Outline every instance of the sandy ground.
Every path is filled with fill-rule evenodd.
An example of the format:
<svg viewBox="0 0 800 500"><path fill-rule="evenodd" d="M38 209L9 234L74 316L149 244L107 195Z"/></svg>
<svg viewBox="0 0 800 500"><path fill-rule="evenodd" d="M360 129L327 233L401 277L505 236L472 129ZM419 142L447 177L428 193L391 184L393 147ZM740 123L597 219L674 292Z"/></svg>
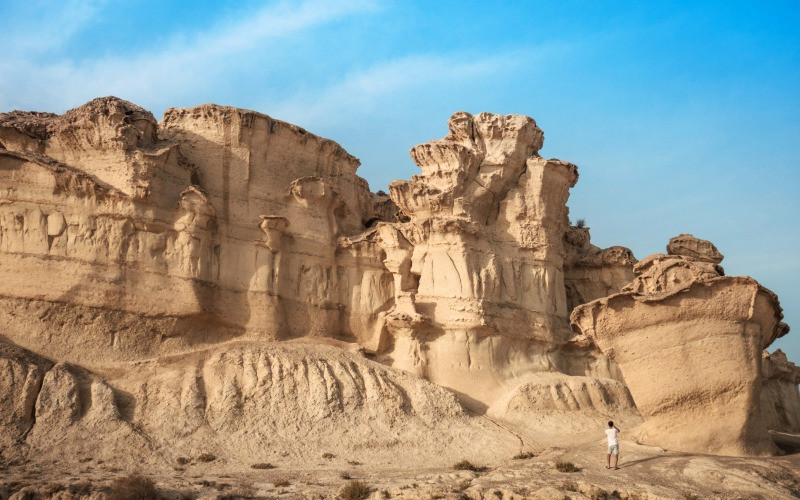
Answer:
<svg viewBox="0 0 800 500"><path fill-rule="evenodd" d="M422 463L361 463L349 460L346 456L321 457L312 463L275 462L272 469L246 469L216 460L204 463L196 457L186 464L177 464L170 470L143 473L153 479L162 495L168 498L335 498L350 481L363 481L371 490L370 498L427 498L516 499L525 498L562 499L655 499L660 498L681 499L712 498L748 499L800 498L800 454L769 458L737 458L679 454L622 441L622 452L619 470L606 470L603 439L577 446L547 448L526 459L510 459L497 463L475 463L482 471L428 468ZM0 498L36 498L36 492L43 497L76 498L101 497L115 478L127 476L132 470L123 470L85 457L68 466L63 463L5 463L0 471ZM570 462L578 468L578 472L559 472L557 462ZM470 457L453 457L454 464Z"/></svg>

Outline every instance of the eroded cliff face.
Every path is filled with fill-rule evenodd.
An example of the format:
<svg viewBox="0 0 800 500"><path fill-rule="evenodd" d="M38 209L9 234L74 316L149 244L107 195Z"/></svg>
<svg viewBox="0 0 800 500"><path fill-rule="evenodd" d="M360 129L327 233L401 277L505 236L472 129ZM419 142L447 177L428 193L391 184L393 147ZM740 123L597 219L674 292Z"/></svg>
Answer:
<svg viewBox="0 0 800 500"><path fill-rule="evenodd" d="M156 123L151 114L125 101L104 97L60 116L18 113L4 115L0 121L0 163L4 191L0 206L0 239L3 305L0 310L10 336L24 346L81 364L151 356L246 334L266 339L313 335L337 337L351 332L343 326L341 298L348 298L339 285L335 240L340 234L358 232L372 215L372 199L365 181L354 174L359 162L335 143L315 136L299 128L256 113L210 105L184 110L168 110L161 125Z"/></svg>
<svg viewBox="0 0 800 500"><path fill-rule="evenodd" d="M751 278L720 276L722 256L711 243L688 235L671 239L668 248L671 255L657 254L649 256L634 267L636 279L620 293L579 306L572 313L572 324L577 333L588 336L620 367L637 407L646 421L636 432L641 441L667 448L702 453L741 455L774 453L775 449L760 408L762 359L760 352L788 331L776 296Z"/></svg>
<svg viewBox="0 0 800 500"><path fill-rule="evenodd" d="M457 391L478 406L487 405L533 372L556 371L571 372L561 348L571 336L565 324L568 313L564 282L563 236L566 230L566 202L569 190L577 180L577 168L571 163L539 157L544 135L532 119L516 115L501 116L484 113L474 116L460 111L450 118L448 137L414 147L410 155L422 170L409 181L396 181L390 185L392 198L400 209L402 223L378 226L375 238L384 245L395 280L395 305L387 311L381 333L388 338L375 341L380 359Z"/></svg>
<svg viewBox="0 0 800 500"><path fill-rule="evenodd" d="M468 455L496 459L526 439L550 447L542 440L602 427L609 417L631 429L646 419L640 434L646 442L659 442L675 420L722 407L733 414L703 450L722 453L764 453L772 450L762 420L772 429L794 432L795 402L785 368L761 362L761 350L783 331L776 298L749 278L722 278L721 255L711 244L684 234L670 242L669 253L638 262L626 247L599 248L591 244L587 228L570 226L566 201L578 177L576 165L539 156L544 134L531 117L454 113L447 137L411 148L421 174L391 184L389 193L372 193L356 172L360 162L334 142L256 112L214 105L168 110L158 123L149 112L118 98L101 98L63 114L16 112L0 114L0 359L0 440L16 452L46 457L53 442L74 450L127 448L155 464L204 447L232 461L267 460L304 439L298 457L338 444L353 452L437 459L437 450L453 442ZM653 381L673 363L686 363L680 379L665 385ZM688 361L649 355L651 336L669 352L687 352ZM729 378L704 375L711 345ZM515 428L513 432L465 411L464 407ZM670 442L677 449L695 449L689 439ZM759 421L758 400L770 413ZM169 450L177 439L187 449Z"/></svg>
<svg viewBox="0 0 800 500"><path fill-rule="evenodd" d="M780 349L770 354L765 351L762 356L762 366L761 411L766 427L770 430L787 433L800 433L800 392L797 387L800 382L800 368L788 360L785 354Z"/></svg>
<svg viewBox="0 0 800 500"><path fill-rule="evenodd" d="M621 292L623 288L634 279L633 267L637 262L630 249L620 246L615 246L603 249L591 244L590 239L589 229L584 227L570 226L565 234L565 284L567 292L567 305L570 312L577 306L604 297Z"/></svg>

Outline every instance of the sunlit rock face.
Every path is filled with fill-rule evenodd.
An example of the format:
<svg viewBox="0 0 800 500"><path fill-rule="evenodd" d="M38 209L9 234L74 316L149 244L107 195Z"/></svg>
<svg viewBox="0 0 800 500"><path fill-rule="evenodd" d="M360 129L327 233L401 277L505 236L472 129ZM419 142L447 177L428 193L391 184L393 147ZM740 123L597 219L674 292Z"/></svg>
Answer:
<svg viewBox="0 0 800 500"><path fill-rule="evenodd" d="M571 316L573 328L580 334L588 336L620 367L637 407L646 420L636 433L641 441L671 449L704 453L741 455L774 453L775 449L761 411L762 369L762 350L788 331L776 296L749 277L725 277L718 273L719 252L709 242L682 234L683 248L676 249L672 239L669 248L674 255L653 254L635 266L636 279L620 293L576 307ZM712 257L704 258L697 249Z"/></svg>
<svg viewBox="0 0 800 500"><path fill-rule="evenodd" d="M564 235L568 227L566 206L569 190L577 180L577 166L560 160L547 160L538 155L544 136L533 119L517 115L502 116L484 113L475 116L462 112L453 115L448 124L451 132L444 138L413 147L410 154L422 171L409 181L396 181L390 185L391 195L407 222L393 224L391 231L398 233L395 252L402 252L396 296L403 298L386 315L387 350L379 358L453 389L478 405L487 404L532 373L552 370L583 374L592 370L609 377L609 367L597 367L585 357L582 369L570 365L569 357L559 350L570 338L564 278Z"/></svg>
<svg viewBox="0 0 800 500"><path fill-rule="evenodd" d="M0 251L4 251L2 290L9 334L19 336L26 347L43 349L77 362L110 358L131 359L222 340L248 333L263 339L316 335L335 337L353 334L344 318L342 299L349 300L349 284L342 289L336 259L336 240L341 234L358 232L372 215L372 199L365 181L354 174L359 162L334 142L316 137L299 128L257 113L210 105L184 110L169 109L159 125L147 111L120 99L102 98L62 115L11 113L0 118L0 174L4 188L0 202ZM375 280L378 308L390 299L389 274L367 271L364 280ZM60 326L61 335L52 333L53 322Z"/></svg>
<svg viewBox="0 0 800 500"><path fill-rule="evenodd" d="M779 349L770 354L765 351L762 355L762 374L761 409L765 424L769 430L787 433L800 433L800 392L797 387L800 382L800 368L788 360L786 354Z"/></svg>
<svg viewBox="0 0 800 500"><path fill-rule="evenodd" d="M168 110L161 121L132 103L109 96L59 115L31 112L0 113L0 385L0 442L14 453L52 459L61 448L114 460L122 448L152 465L209 447L228 461L268 461L267 449L303 458L334 443L353 455L440 459L442 446L456 446L461 454L494 460L505 456L523 434L547 447L560 431L579 434L604 425L609 417L638 431L643 440L679 449L735 454L771 452L767 429L795 433L798 400L789 365L776 354L762 363L761 350L785 331L776 298L751 279L722 277L721 255L711 243L684 234L670 241L668 252L638 262L625 247L598 248L590 243L588 227L570 225L566 201L578 177L575 164L539 156L544 133L529 116L456 113L449 119L447 136L410 149L422 172L374 194L356 173L360 162L334 142L260 113L215 105ZM706 434L682 435L674 422L696 417ZM514 433L494 421L517 427Z"/></svg>
<svg viewBox="0 0 800 500"><path fill-rule="evenodd" d="M577 306L599 298L618 293L629 283L634 279L633 267L637 261L629 249L621 246L615 246L603 249L591 244L590 239L589 229L582 226L569 226L565 234L565 261L564 265L567 300L568 308L570 312Z"/></svg>

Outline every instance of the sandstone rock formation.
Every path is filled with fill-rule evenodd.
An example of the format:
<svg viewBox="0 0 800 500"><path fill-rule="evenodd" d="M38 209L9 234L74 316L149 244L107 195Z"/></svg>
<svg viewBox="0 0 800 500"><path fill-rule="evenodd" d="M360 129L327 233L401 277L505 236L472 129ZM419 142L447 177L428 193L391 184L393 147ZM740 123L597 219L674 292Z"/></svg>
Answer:
<svg viewBox="0 0 800 500"><path fill-rule="evenodd" d="M122 448L151 465L203 450L232 462L265 460L285 452L302 461L336 446L355 456L442 461L441 447L488 459L511 455L529 442L544 447L559 434L590 435L610 417L630 428L642 423L642 440L658 444L673 422L724 404L738 433L718 428L702 450L719 453L762 453L772 450L763 420L776 430L795 432L791 418L797 415L789 378L765 372L763 405L773 406L762 420L758 411L762 349L784 331L775 297L749 278L721 278L720 253L709 243L684 235L670 242L669 253L638 262L624 246L601 250L590 243L588 228L570 226L566 201L578 177L576 165L539 156L544 134L531 117L454 113L447 137L414 147L410 152L422 173L390 184L390 195L372 192L356 172L360 162L334 142L256 112L214 105L168 110L161 121L127 100L101 98L61 115L26 112L0 114L0 375L0 443L19 454L58 460L58 449L92 450L111 462ZM683 362L683 351L689 359L679 378L658 384L658 371ZM665 358L640 344L650 334L676 355ZM697 445L682 438L668 445L693 451ZM707 374L709 363L726 370Z"/></svg>
<svg viewBox="0 0 800 500"><path fill-rule="evenodd" d="M637 261L628 248L617 246L601 249L590 243L590 236L588 227L570 226L565 234L565 283L567 294L568 308L570 312L577 306L599 298L618 293L634 279L633 266Z"/></svg>
<svg viewBox="0 0 800 500"><path fill-rule="evenodd" d="M761 351L788 331L776 296L750 278L720 276L716 266L722 257L712 244L686 234L670 241L669 249L674 255L653 254L633 267L637 278L620 293L579 306L572 313L572 326L580 334L590 336L605 353L620 366L637 407L645 419L637 434L642 441L671 449L703 453L740 455L773 453L774 447L759 407L761 387Z"/></svg>
<svg viewBox="0 0 800 500"><path fill-rule="evenodd" d="M596 369L594 375L614 377L609 367L573 367L561 348L571 336L565 326L568 313L564 285L563 235L567 228L566 203L569 188L578 180L576 166L559 160L545 160L538 155L544 135L532 119L515 115L501 116L484 113L474 116L460 111L450 118L448 137L414 147L410 155L423 171L408 181L396 181L390 185L392 197L408 222L380 227L375 233L385 246L396 282L394 307L387 311L385 322L386 348L377 358L457 391L474 408L483 408L535 372L553 371L582 376Z"/></svg>
<svg viewBox="0 0 800 500"><path fill-rule="evenodd" d="M800 382L800 367L789 361L784 353L780 349L770 354L765 351L762 357L762 366L761 413L767 428L774 431L800 434L800 392L797 387Z"/></svg>

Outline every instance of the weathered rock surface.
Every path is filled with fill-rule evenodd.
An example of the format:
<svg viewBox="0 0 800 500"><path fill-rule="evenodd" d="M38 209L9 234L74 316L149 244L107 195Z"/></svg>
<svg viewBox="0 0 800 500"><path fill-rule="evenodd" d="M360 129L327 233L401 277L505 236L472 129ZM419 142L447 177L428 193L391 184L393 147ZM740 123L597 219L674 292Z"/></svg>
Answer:
<svg viewBox="0 0 800 500"><path fill-rule="evenodd" d="M719 276L714 259L655 254L641 261L633 268L637 278L620 293L579 306L572 313L572 324L577 333L591 337L604 352L620 366L637 407L646 420L638 430L639 439L646 443L691 452L740 455L773 453L775 449L759 407L761 387L761 351L788 331L776 296L751 278Z"/></svg>
<svg viewBox="0 0 800 500"><path fill-rule="evenodd" d="M638 263L628 248L592 246L587 228L570 226L566 201L578 177L576 165L539 156L545 135L531 117L457 112L448 121L448 136L411 148L421 174L390 184L390 195L372 192L356 172L360 162L336 143L260 113L216 105L168 110L160 122L135 104L112 97L97 99L62 115L30 112L0 113L0 331L0 443L18 455L58 461L64 450L109 461L134 455L153 467L207 451L229 464L266 461L282 456L303 462L331 448L364 459L446 461L456 454L490 462L532 445L545 449L564 430L585 440L610 417L630 429L645 420L639 435L656 442L679 419L709 419L705 436L679 436L668 446L719 453L762 453L772 451L766 428L791 432L797 415L788 369L778 362L761 365L761 350L784 331L775 297L749 278L722 278L719 253L712 244L685 234L670 241L669 255L652 256ZM569 326L570 310L575 324L588 335L574 335Z"/></svg>
<svg viewBox="0 0 800 500"><path fill-rule="evenodd" d="M667 246L667 253L670 255L678 255L690 258L697 261L709 262L713 264L718 264L722 261L724 257L710 241L697 238L690 234L682 234L670 239Z"/></svg>
<svg viewBox="0 0 800 500"><path fill-rule="evenodd" d="M0 410L0 446L9 448L25 438L35 422L34 411L38 394L45 374L53 364L21 348L5 343L0 343Z"/></svg>
<svg viewBox="0 0 800 500"><path fill-rule="evenodd" d="M619 246L615 246L603 249L591 244L590 239L589 229L584 227L570 226L565 233L565 256L564 269L568 308L570 312L577 306L599 298L608 296L619 292L634 279L633 266L637 262L630 249Z"/></svg>
<svg viewBox="0 0 800 500"><path fill-rule="evenodd" d="M520 385L492 405L487 412L488 415L513 424L531 434L550 436L553 441L557 441L567 434L577 434L594 433L594 429L603 428L611 415L619 427L629 429L641 424L642 420L637 411L632 398L624 383L610 379L573 376L566 376L554 373L544 373L531 377L530 381Z"/></svg>
<svg viewBox="0 0 800 500"><path fill-rule="evenodd" d="M386 312L384 330L389 340L374 342L387 348L377 353L379 358L458 392L474 409L481 409L518 384L524 383L527 374L554 370L577 376L595 373L611 377L617 375L604 359L595 363L584 355L585 364L571 362L567 353L561 350L571 336L565 327L568 314L564 281L564 234L567 228L566 202L569 189L577 180L577 166L558 160L547 160L538 155L544 135L532 119L516 115L501 116L484 113L474 116L460 111L450 118L448 137L411 148L411 157L423 171L408 181L394 181L390 186L392 197L408 222L381 228L374 234L384 242L396 281L394 306Z"/></svg>
<svg viewBox="0 0 800 500"><path fill-rule="evenodd" d="M788 360L785 354L780 349L770 354L765 351L762 356L762 368L761 411L766 427L771 430L780 432L800 434L800 392L797 387L800 382L800 368Z"/></svg>

